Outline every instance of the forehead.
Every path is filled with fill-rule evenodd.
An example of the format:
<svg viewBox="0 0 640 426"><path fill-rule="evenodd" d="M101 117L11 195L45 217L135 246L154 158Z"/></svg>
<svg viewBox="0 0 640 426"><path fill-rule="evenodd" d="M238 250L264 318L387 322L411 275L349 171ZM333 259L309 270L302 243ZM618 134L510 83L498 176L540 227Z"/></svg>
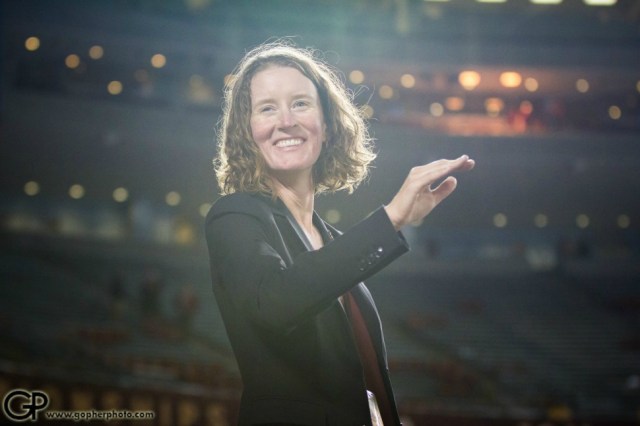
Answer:
<svg viewBox="0 0 640 426"><path fill-rule="evenodd" d="M251 78L250 89L252 99L271 96L278 94L304 94L317 96L317 90L313 82L296 68L288 66L276 65L270 65L259 71Z"/></svg>

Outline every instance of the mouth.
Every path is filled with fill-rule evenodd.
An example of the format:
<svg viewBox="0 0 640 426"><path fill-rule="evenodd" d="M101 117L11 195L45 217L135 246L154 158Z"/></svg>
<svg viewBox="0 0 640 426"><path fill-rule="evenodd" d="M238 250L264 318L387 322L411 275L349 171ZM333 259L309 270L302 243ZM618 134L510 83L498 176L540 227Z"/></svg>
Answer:
<svg viewBox="0 0 640 426"><path fill-rule="evenodd" d="M279 140L274 143L274 146L279 147L288 147L301 145L304 141L303 139L297 138L290 138L288 139L283 139Z"/></svg>

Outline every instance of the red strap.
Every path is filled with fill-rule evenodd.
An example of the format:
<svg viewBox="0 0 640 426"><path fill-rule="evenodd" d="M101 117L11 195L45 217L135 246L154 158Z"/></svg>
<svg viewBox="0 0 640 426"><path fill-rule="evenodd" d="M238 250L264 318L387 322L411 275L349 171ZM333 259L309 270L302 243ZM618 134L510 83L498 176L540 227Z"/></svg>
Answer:
<svg viewBox="0 0 640 426"><path fill-rule="evenodd" d="M381 416L385 425L390 426L395 424L395 420L393 415L392 404L386 390L382 374L379 365L377 355L364 319L360 310L352 294L348 291L344 296L345 307L350 319L351 326L353 330L359 354L364 370L365 382L368 389L374 393L379 407Z"/></svg>

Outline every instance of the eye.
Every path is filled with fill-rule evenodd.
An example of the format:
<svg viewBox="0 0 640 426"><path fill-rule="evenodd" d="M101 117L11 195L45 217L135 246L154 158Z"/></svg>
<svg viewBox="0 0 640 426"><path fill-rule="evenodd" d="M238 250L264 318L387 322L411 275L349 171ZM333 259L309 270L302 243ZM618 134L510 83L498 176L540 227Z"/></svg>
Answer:
<svg viewBox="0 0 640 426"><path fill-rule="evenodd" d="M258 111L261 113L266 113L271 112L275 110L274 106L270 105L264 105L260 107Z"/></svg>
<svg viewBox="0 0 640 426"><path fill-rule="evenodd" d="M301 99L299 100L294 101L293 106L295 108L303 108L308 107L310 103L309 102L308 100Z"/></svg>

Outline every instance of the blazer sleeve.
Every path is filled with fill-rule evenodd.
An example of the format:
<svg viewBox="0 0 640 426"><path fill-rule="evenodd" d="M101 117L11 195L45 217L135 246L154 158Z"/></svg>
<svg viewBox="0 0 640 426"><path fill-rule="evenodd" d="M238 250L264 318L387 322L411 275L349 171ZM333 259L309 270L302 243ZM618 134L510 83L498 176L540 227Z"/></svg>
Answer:
<svg viewBox="0 0 640 426"><path fill-rule="evenodd" d="M206 225L207 239L214 282L223 287L235 309L262 325L283 332L288 332L325 308L340 295L378 271L409 249L408 245L401 233L395 231L384 209L381 207L348 231L334 239L319 250L303 252L286 262L287 253L281 253L286 246L279 239L273 218L259 214L259 208L249 212L226 212L222 214L211 214Z"/></svg>

